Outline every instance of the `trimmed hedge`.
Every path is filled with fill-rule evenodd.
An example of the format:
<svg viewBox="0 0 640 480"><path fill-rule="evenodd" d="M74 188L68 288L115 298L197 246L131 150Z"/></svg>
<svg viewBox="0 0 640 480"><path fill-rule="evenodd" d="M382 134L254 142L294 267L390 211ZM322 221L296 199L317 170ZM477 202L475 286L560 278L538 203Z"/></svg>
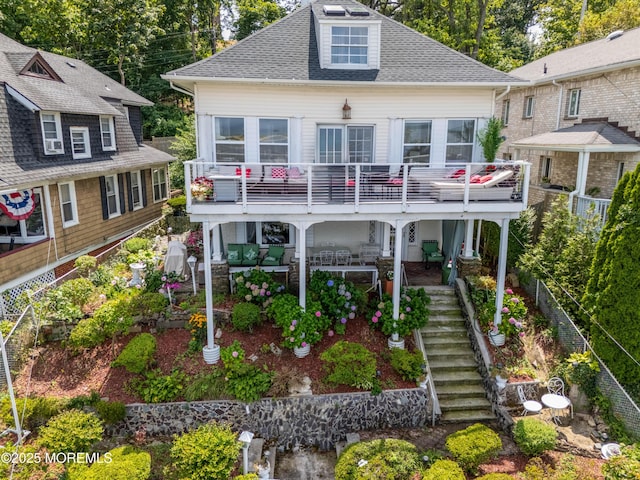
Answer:
<svg viewBox="0 0 640 480"><path fill-rule="evenodd" d="M446 447L451 453L456 461L461 465L463 469L470 472L474 472L478 466L496 456L502 447L502 443L498 434L488 427L481 424L474 424L467 428L449 435L446 439Z"/></svg>
<svg viewBox="0 0 640 480"><path fill-rule="evenodd" d="M69 480L147 480L151 473L151 455L147 452L138 451L130 446L124 446L113 449L104 455L105 462L96 462L89 466L81 464L71 464L68 475ZM109 457L111 461L106 461Z"/></svg>
<svg viewBox="0 0 640 480"><path fill-rule="evenodd" d="M422 478L422 480L465 480L466 478L463 470L457 463L451 460L442 459L436 461L425 473Z"/></svg>
<svg viewBox="0 0 640 480"><path fill-rule="evenodd" d="M513 432L515 441L522 452L530 456L537 456L548 450L555 448L557 437L557 433L554 426L548 424L541 420L534 418L525 418L518 421L515 426Z"/></svg>
<svg viewBox="0 0 640 480"><path fill-rule="evenodd" d="M373 478L377 478L389 480L404 480L412 477L421 467L421 456L415 445L403 440L395 439L379 439L371 441L359 442L350 445L341 453L335 468L335 480L355 480ZM358 466L360 460L366 460L366 465Z"/></svg>
<svg viewBox="0 0 640 480"><path fill-rule="evenodd" d="M40 444L52 452L84 452L88 451L94 443L102 440L103 428L101 422L95 415L73 409L64 412L50 419L46 426L40 429L38 440Z"/></svg>
<svg viewBox="0 0 640 480"><path fill-rule="evenodd" d="M113 368L121 366L131 373L142 374L149 366L153 359L157 346L155 337L149 333L142 333L132 338L112 364Z"/></svg>

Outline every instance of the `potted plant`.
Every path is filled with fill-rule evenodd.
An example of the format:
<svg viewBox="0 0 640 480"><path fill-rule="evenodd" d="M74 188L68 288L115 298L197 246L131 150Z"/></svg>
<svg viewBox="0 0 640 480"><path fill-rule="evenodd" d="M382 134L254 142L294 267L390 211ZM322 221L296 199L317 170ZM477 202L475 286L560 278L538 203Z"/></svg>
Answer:
<svg viewBox="0 0 640 480"><path fill-rule="evenodd" d="M477 138L483 150L483 155L487 163L493 163L496 157L496 155L501 144L505 141L505 137L501 136L501 131L504 125L501 119L492 116L488 121L484 128L479 131L477 135Z"/></svg>
<svg viewBox="0 0 640 480"><path fill-rule="evenodd" d="M514 294L513 290L509 289L505 289L505 298L501 312L501 321L499 325L495 325L492 321L489 325L490 326L488 334L490 343L495 346L502 346L506 341L506 339L516 335L520 338L525 336L524 327L525 327L524 320L527 314L527 308L522 298L518 295Z"/></svg>
<svg viewBox="0 0 640 480"><path fill-rule="evenodd" d="M191 193L193 197L199 200L203 200L212 198L214 193L214 187L213 180L206 178L208 177L200 176L194 179L191 184Z"/></svg>
<svg viewBox="0 0 640 480"><path fill-rule="evenodd" d="M546 176L545 176L541 178L541 184L542 188L549 188L550 186L550 178Z"/></svg>
<svg viewBox="0 0 640 480"><path fill-rule="evenodd" d="M386 272L385 277L385 293L391 295L393 294L394 278L394 274L393 270L390 270Z"/></svg>

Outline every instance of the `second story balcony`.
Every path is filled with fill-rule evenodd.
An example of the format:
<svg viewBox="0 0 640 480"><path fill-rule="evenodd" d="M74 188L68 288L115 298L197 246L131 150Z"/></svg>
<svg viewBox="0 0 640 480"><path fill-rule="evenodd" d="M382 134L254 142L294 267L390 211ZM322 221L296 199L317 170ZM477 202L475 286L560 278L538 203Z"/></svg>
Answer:
<svg viewBox="0 0 640 480"><path fill-rule="evenodd" d="M185 163L185 184L192 187L186 189L187 211L193 215L236 216L240 214L273 215L306 214L333 215L368 214L429 214L446 216L460 212L514 213L526 208L527 190L529 179L529 164L521 162L477 163L451 164L436 166L421 164L263 164L213 164L196 160Z"/></svg>

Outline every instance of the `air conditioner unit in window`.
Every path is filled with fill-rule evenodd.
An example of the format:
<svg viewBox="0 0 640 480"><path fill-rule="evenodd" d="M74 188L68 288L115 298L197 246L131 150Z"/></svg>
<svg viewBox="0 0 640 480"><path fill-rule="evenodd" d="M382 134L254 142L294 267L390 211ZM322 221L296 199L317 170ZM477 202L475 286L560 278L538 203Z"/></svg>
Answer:
<svg viewBox="0 0 640 480"><path fill-rule="evenodd" d="M62 150L62 141L60 140L53 140L47 139L46 141L45 139L46 151L49 152L57 152Z"/></svg>

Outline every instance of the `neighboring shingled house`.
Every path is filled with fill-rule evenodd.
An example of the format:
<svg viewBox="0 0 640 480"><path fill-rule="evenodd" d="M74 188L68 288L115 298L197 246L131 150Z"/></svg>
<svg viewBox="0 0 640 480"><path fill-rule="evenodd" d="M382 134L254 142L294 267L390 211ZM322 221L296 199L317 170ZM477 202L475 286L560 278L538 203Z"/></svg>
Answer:
<svg viewBox="0 0 640 480"><path fill-rule="evenodd" d="M561 192L571 193L573 211L582 215L591 203L605 217L612 193L623 173L634 169L640 159L640 27L632 30L614 32L606 38L556 52L512 71L511 74L530 81L529 86L515 86L499 95L495 109L506 125L502 133L508 138L501 150L506 158L519 158L532 162L532 184L529 196L529 204L548 203Z"/></svg>
<svg viewBox="0 0 640 480"><path fill-rule="evenodd" d="M51 280L56 267L123 237L161 215L162 202L167 196L167 164L172 160L171 156L142 144L141 107L152 103L78 60L26 47L0 34L0 292L11 289L35 277Z"/></svg>

